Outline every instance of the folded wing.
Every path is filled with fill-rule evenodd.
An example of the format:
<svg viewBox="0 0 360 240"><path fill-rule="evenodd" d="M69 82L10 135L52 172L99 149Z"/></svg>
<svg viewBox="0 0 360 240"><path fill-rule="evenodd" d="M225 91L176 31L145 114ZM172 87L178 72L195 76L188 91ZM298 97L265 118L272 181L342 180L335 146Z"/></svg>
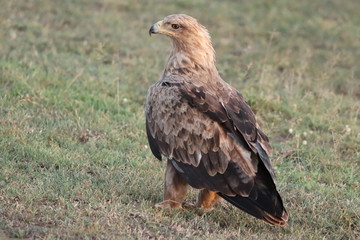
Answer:
<svg viewBox="0 0 360 240"><path fill-rule="evenodd" d="M171 79L166 82L159 82L150 89L147 102L147 132L151 150L158 159L163 155L170 159L173 165L188 183L192 186L200 189L205 188L216 192L226 200L246 212L271 224L285 224L287 215L273 181L273 173L268 156L271 150L267 137L258 126L253 112L238 92L222 80L214 81L216 84L204 86L196 86L187 81Z"/></svg>

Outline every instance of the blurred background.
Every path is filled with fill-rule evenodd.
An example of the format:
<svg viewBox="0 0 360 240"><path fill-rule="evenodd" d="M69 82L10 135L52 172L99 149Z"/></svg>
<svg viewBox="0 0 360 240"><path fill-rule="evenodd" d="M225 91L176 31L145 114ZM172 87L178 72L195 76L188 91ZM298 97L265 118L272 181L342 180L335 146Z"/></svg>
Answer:
<svg viewBox="0 0 360 240"><path fill-rule="evenodd" d="M188 0L166 1L83 0L65 1L16 0L0 2L0 238L15 237L29 238L108 239L120 238L161 239L193 238L204 239L355 239L360 237L359 222L359 173L360 45L360 2L348 0L294 1L279 0L275 1L192 1ZM144 104L148 87L159 79L171 48L170 40L163 36L155 35L149 38L148 31L153 23L172 13L183 13L193 16L209 30L217 56L217 67L222 77L242 93L256 113L260 124L270 138L274 151L272 158L277 177L277 185L290 215L289 225L286 229L272 228L224 203L211 213L176 211L160 212L152 208L154 204L162 199L162 191L164 164L155 160L147 146L144 122ZM191 191L188 201L194 201L197 191Z"/></svg>

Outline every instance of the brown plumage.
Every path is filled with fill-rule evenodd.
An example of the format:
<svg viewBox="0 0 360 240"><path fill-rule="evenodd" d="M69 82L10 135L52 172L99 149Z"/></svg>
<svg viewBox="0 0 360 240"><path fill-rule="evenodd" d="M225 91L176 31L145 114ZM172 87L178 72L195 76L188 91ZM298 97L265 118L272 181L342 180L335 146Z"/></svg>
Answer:
<svg viewBox="0 0 360 240"><path fill-rule="evenodd" d="M168 160L165 178L164 201L156 205L160 207L181 207L185 196L188 185L201 190L196 205L201 208L211 208L220 196L232 204L248 213L273 225L284 225L288 218L287 213L273 181L274 175L268 156L271 151L268 139L256 122L254 114L242 96L238 91L222 80L215 66L215 53L207 30L192 17L182 14L174 14L166 17L152 26L149 31L150 35L155 33L164 34L171 38L173 44L173 48L160 80L149 88L146 104L146 128L151 151L161 161L161 156L165 156Z"/></svg>

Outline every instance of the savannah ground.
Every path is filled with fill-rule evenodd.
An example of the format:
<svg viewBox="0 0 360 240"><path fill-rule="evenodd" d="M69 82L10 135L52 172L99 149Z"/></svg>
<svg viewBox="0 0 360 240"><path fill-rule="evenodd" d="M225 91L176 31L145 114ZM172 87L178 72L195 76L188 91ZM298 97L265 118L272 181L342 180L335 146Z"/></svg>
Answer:
<svg viewBox="0 0 360 240"><path fill-rule="evenodd" d="M360 1L285 1L189 1L138 1L106 0L60 1L1 1L0 20L0 239L14 238L41 239L299 239L360 239L360 234L360 158L359 112L360 108ZM274 149L272 161L277 177L276 182L290 216L287 228L272 227L223 202L210 212L191 210L162 211L153 208L154 204L162 200L163 176L165 163L155 160L147 146L144 121L144 105L147 88L158 79L168 56L171 45L170 40L163 36L147 36L150 25L171 13L186 13L195 17L209 29L217 54L217 66L223 78L242 92L257 115L258 121L269 137ZM195 201L196 191L190 191L187 201Z"/></svg>

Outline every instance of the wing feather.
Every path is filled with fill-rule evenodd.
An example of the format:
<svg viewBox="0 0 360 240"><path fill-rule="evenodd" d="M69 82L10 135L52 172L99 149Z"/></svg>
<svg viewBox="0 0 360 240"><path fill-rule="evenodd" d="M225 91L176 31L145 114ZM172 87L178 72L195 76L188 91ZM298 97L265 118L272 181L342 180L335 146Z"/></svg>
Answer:
<svg viewBox="0 0 360 240"><path fill-rule="evenodd" d="M148 119L146 119L146 129L149 145L152 152L155 157L159 160L161 160L162 159L159 146L157 142L151 133L150 130L149 126Z"/></svg>
<svg viewBox="0 0 360 240"><path fill-rule="evenodd" d="M239 108L231 97L238 96L238 105L243 105L243 100L237 92L233 93L233 89L221 98L227 102L219 101L219 97L213 94L215 90L211 88L206 89L189 84L181 84L171 85L171 81L167 80L166 88L162 84L154 85L150 91L154 92L149 95L155 98L148 98L148 104L152 106L151 111L147 111L147 118L152 118L153 131L147 131L152 135L150 139L156 139L159 151L167 157L183 163L197 167L202 162L207 175L213 176L217 174L224 174L231 160L246 175L250 177L256 176L257 166L257 158L250 158L251 152L257 149L251 145L256 137L252 136L256 129L256 124L254 116L249 107L244 107L245 110ZM160 99L164 103L154 102ZM227 93L225 87L223 93ZM159 114L152 112L157 110ZM238 111L238 116L234 111ZM235 189L234 183L231 183ZM230 107L226 105L229 103Z"/></svg>
<svg viewBox="0 0 360 240"><path fill-rule="evenodd" d="M160 155L166 156L171 162L180 175L194 188L205 188L219 193L223 198L247 212L270 223L281 223L287 216L280 197L273 182L273 173L268 156L271 151L268 139L258 126L253 112L240 94L234 89L224 82L213 85L209 84L206 89L174 77L166 80L168 84L164 85L159 82L151 87L148 94L146 110L147 125L147 132L151 150L158 159ZM171 84L171 79L177 84Z"/></svg>

